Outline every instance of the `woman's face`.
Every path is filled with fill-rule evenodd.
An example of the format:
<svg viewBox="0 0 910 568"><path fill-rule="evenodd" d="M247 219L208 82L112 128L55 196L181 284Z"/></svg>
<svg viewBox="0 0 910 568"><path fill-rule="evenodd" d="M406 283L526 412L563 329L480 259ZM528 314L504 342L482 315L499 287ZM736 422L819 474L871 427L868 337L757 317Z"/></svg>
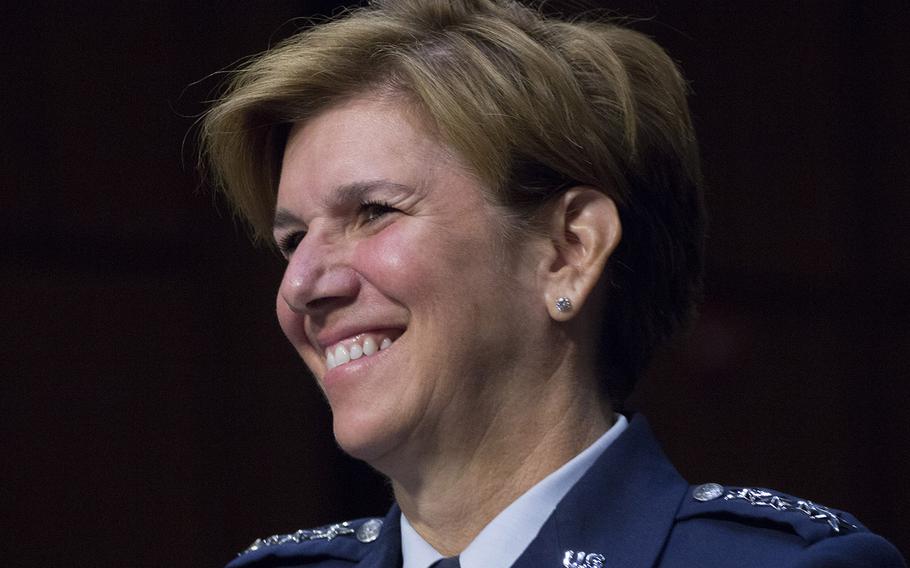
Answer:
<svg viewBox="0 0 910 568"><path fill-rule="evenodd" d="M284 155L277 201L275 239L284 247L288 263L277 297L277 313L283 331L316 377L332 408L336 439L346 451L379 467L391 460L408 459L446 443L469 443L470 436L482 436L489 422L508 408L506 401L528 394L522 379L539 369L548 317L539 289L536 239L525 240L522 245L506 244L500 236L504 220L483 196L483 186L439 143L421 127L420 121L396 104L362 98L333 107L292 130Z"/></svg>

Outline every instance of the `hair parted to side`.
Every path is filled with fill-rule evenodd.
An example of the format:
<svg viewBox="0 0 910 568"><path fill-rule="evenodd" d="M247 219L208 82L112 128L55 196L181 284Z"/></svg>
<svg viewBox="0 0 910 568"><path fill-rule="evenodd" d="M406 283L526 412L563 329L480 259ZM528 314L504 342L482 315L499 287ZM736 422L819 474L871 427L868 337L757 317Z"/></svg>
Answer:
<svg viewBox="0 0 910 568"><path fill-rule="evenodd" d="M617 203L624 237L610 260L602 282L609 297L603 323L602 358L608 394L616 404L625 399L655 350L689 321L700 292L705 224L698 150L686 100L687 86L675 64L659 46L642 34L611 23L550 19L512 0L377 0L340 18L302 31L249 63L233 75L223 97L206 113L201 126L201 157L215 181L259 238L269 238L284 146L290 126L344 100L361 95L400 97L422 112L442 141L452 147L492 190L491 200L510 212L518 231L533 229L533 216L549 199L571 185L591 185L605 192Z"/></svg>

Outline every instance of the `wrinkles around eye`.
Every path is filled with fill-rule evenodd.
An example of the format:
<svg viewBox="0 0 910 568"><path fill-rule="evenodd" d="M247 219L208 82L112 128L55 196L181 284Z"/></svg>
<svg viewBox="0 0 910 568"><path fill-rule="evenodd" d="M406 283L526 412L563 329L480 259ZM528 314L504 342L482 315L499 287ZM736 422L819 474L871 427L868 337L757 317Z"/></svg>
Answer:
<svg viewBox="0 0 910 568"><path fill-rule="evenodd" d="M399 212L400 210L385 202L377 201L369 201L361 204L358 211L359 222L364 225L368 225L377 222L390 214ZM285 258L289 258L294 252L302 241L307 236L307 231L291 231L284 235L277 235L275 239L280 252Z"/></svg>

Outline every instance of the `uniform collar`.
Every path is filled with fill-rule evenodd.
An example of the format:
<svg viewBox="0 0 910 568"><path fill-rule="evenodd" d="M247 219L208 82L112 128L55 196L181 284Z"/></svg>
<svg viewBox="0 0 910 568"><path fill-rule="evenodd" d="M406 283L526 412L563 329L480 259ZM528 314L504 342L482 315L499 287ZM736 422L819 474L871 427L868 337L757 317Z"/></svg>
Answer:
<svg viewBox="0 0 910 568"><path fill-rule="evenodd" d="M566 496L542 528L538 536L515 563L513 568L537 568L549 566L590 566L596 563L577 562L578 553L603 555L605 566L641 567L654 565L673 525L675 514L688 490L688 484L676 471L661 450L644 418L636 415L622 436L613 443Z"/></svg>
<svg viewBox="0 0 910 568"><path fill-rule="evenodd" d="M627 418L617 414L613 425L591 445L531 488L512 503L498 515L481 531L460 556L462 568L487 568L491 566L510 566L532 541L562 499L614 441L619 438L628 425ZM402 514L400 527L401 533L404 568L426 568L442 556L411 527L406 518Z"/></svg>
<svg viewBox="0 0 910 568"><path fill-rule="evenodd" d="M633 418L624 432L601 455L594 464L566 495L543 526L535 539L513 565L513 568L563 567L567 551L604 555L606 566L642 567L655 565L672 526L677 510L688 493L688 484L675 470L659 447L645 419L639 415ZM395 568L402 565L400 517L402 512L395 503L385 517L381 535L373 549L358 563L358 568Z"/></svg>

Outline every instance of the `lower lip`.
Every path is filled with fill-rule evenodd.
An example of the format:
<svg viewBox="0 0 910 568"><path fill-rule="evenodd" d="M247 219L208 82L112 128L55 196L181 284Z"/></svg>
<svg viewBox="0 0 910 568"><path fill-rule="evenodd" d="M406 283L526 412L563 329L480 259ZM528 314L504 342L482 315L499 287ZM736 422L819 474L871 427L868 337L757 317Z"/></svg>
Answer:
<svg viewBox="0 0 910 568"><path fill-rule="evenodd" d="M387 357L391 349L396 346L400 338L385 349L378 351L372 355L364 355L359 358L335 367L329 370L323 375L322 380L323 388L328 390L334 384L356 379L375 365L379 363Z"/></svg>

